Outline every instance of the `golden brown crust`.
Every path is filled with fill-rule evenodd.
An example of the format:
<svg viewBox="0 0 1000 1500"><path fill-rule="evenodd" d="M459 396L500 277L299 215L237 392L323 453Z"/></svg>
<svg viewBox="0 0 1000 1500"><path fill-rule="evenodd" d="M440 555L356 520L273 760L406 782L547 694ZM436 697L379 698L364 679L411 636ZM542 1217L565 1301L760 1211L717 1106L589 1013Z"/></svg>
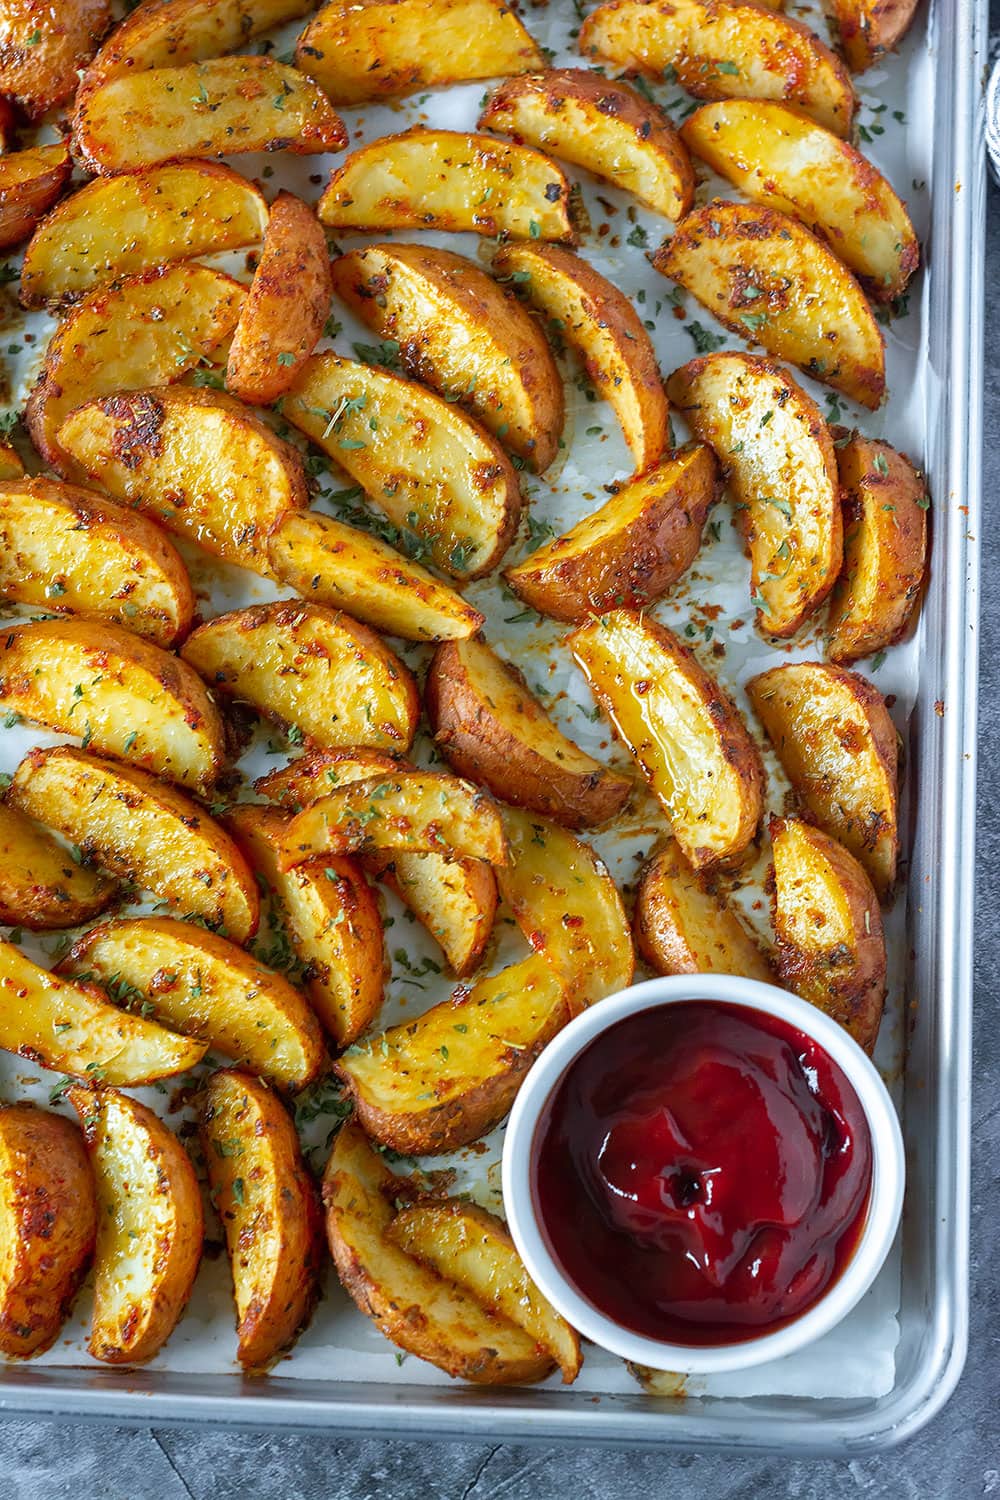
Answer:
<svg viewBox="0 0 1000 1500"><path fill-rule="evenodd" d="M715 972L736 975L774 983L774 974L760 944L718 890L687 862L674 840L649 861L643 869L637 891L634 924L635 943L642 958L657 973L672 975Z"/></svg>
<svg viewBox="0 0 1000 1500"><path fill-rule="evenodd" d="M32 820L13 805L0 804L0 923L36 930L68 928L90 920L107 907L116 895L116 884L102 874L79 865L42 824Z"/></svg>
<svg viewBox="0 0 1000 1500"><path fill-rule="evenodd" d="M917 0L832 0L831 9L839 30L841 43L849 66L854 73L864 72L890 51L896 48L910 27L917 8Z"/></svg>
<svg viewBox="0 0 1000 1500"><path fill-rule="evenodd" d="M13 97L33 120L56 106L67 102L77 86L78 70L89 62L112 18L108 0L39 0L5 0L0 25L0 94Z"/></svg>
<svg viewBox="0 0 1000 1500"><path fill-rule="evenodd" d="M72 165L68 150L64 145L46 145L0 157L0 250L6 250L19 243L31 234L41 217L59 197L71 173Z"/></svg>

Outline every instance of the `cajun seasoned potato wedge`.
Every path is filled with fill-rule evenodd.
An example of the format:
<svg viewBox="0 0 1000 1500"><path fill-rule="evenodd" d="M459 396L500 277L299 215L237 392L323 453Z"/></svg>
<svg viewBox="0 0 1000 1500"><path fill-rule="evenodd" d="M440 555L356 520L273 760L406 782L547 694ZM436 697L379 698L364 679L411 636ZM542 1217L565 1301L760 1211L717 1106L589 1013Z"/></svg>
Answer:
<svg viewBox="0 0 1000 1500"><path fill-rule="evenodd" d="M733 974L773 983L774 974L758 943L723 896L711 886L704 873L695 870L682 854L674 839L644 867L637 892L634 926L635 942L640 955L655 972L668 975L711 973Z"/></svg>
<svg viewBox="0 0 1000 1500"><path fill-rule="evenodd" d="M420 1202L400 1209L386 1232L390 1241L472 1295L488 1309L514 1323L550 1353L561 1369L564 1383L573 1383L582 1364L579 1336L542 1295L529 1276L503 1220L475 1204L452 1200Z"/></svg>
<svg viewBox="0 0 1000 1500"><path fill-rule="evenodd" d="M41 1353L52 1344L69 1313L93 1254L97 1229L97 1207L93 1176L80 1131L69 1120L25 1102L0 1106L0 1354L6 1357L26 1357Z"/></svg>
<svg viewBox="0 0 1000 1500"><path fill-rule="evenodd" d="M492 237L502 235L574 241L576 234L570 211L570 186L561 168L541 153L479 134L418 128L382 138L356 149L333 174L319 204L319 218L329 227L362 231L410 228L473 232Z"/></svg>
<svg viewBox="0 0 1000 1500"><path fill-rule="evenodd" d="M918 606L926 559L928 499L923 475L889 444L854 434L836 450L839 473L845 496L844 564L830 601L827 654L836 663L850 663L896 643L907 630Z"/></svg>
<svg viewBox="0 0 1000 1500"><path fill-rule="evenodd" d="M655 353L644 325L627 297L577 255L561 247L520 244L501 247L494 260L494 271L516 281L527 299L556 324L560 334L580 355L591 383L612 408L620 422L638 471L646 470L660 458L669 439L669 409Z"/></svg>
<svg viewBox="0 0 1000 1500"><path fill-rule="evenodd" d="M228 1068L213 1075L206 1085L201 1126L201 1135L209 1179L227 1240L236 1304L239 1362L248 1371L262 1371L293 1343L308 1321L319 1291L322 1237L322 1222L317 1192L303 1161L295 1128L281 1102L262 1082Z"/></svg>
<svg viewBox="0 0 1000 1500"><path fill-rule="evenodd" d="M317 1019L298 991L286 979L231 942L184 921L157 917L110 921L96 926L79 938L59 965L57 972L104 987L114 1000L125 994L141 999L143 1011L179 1033L205 1041L210 1047L288 1090L297 1090L316 1080L323 1068L326 1056Z"/></svg>
<svg viewBox="0 0 1000 1500"><path fill-rule="evenodd" d="M194 611L194 594L184 563L170 542L153 522L90 491L44 478L0 482L0 593L5 599L119 624L165 648L171 646L190 629Z"/></svg>
<svg viewBox="0 0 1000 1500"><path fill-rule="evenodd" d="M457 1378L485 1385L530 1383L545 1378L554 1366L554 1358L528 1334L504 1317L487 1310L477 1298L448 1281L392 1243L387 1234L394 1216L392 1203L407 1186L386 1165L355 1123L348 1121L337 1134L324 1175L323 1188L328 1243L341 1282L360 1310L372 1319L384 1335L405 1350L428 1361Z"/></svg>
<svg viewBox="0 0 1000 1500"><path fill-rule="evenodd" d="M15 448L5 443L0 443L0 480L8 480L21 477L24 473L24 465Z"/></svg>
<svg viewBox="0 0 1000 1500"><path fill-rule="evenodd" d="M267 207L260 189L222 163L190 161L163 165L109 179L94 179L64 200L36 229L25 252L18 294L24 307L55 306L72 301L104 282L143 273L166 262L255 245L262 239L267 220Z"/></svg>
<svg viewBox="0 0 1000 1500"><path fill-rule="evenodd" d="M801 367L805 372L875 411L885 396L884 340L876 319L855 278L826 245L795 220L773 209L716 200L690 213L653 257L654 268L690 291L724 326L749 342L759 342L770 353Z"/></svg>
<svg viewBox="0 0 1000 1500"><path fill-rule="evenodd" d="M335 750L315 750L307 752L259 778L253 784L257 793L291 812L296 812L338 788L350 783L379 775L390 775L402 769L413 769L411 764L381 750L360 747Z"/></svg>
<svg viewBox="0 0 1000 1500"><path fill-rule="evenodd" d="M738 516L750 554L752 599L761 633L780 638L790 637L823 602L833 587L841 567L843 527L836 453L833 441L818 407L781 366L772 361L736 353L718 353L691 361L673 374L668 382L669 397L699 438L713 447L738 507Z"/></svg>
<svg viewBox="0 0 1000 1500"><path fill-rule="evenodd" d="M27 150L0 156L0 250L6 250L28 238L42 216L58 198L70 176L72 168L69 152L64 144L40 146Z"/></svg>
<svg viewBox="0 0 1000 1500"><path fill-rule="evenodd" d="M116 893L116 885L100 873L79 865L46 829L12 806L0 803L0 923L32 930L51 930L75 926L97 915L109 905Z"/></svg>
<svg viewBox="0 0 1000 1500"><path fill-rule="evenodd" d="M172 1131L148 1108L115 1089L73 1087L67 1094L81 1121L96 1182L98 1209L94 1302L89 1351L94 1358L110 1364L139 1363L152 1358L169 1338L188 1301L201 1258L204 1234L202 1202L196 1173L187 1152Z"/></svg>
<svg viewBox="0 0 1000 1500"><path fill-rule="evenodd" d="M506 135L580 167L634 195L642 204L676 221L692 207L695 180L688 155L667 114L625 82L612 82L587 69L561 69L506 79L489 97L479 119L479 126Z"/></svg>
<svg viewBox="0 0 1000 1500"><path fill-rule="evenodd" d="M81 301L60 324L50 341L41 375L28 399L24 420L38 453L66 478L74 478L55 437L68 414L86 401L128 390L174 382L212 354L234 329L245 290L232 278L197 264L167 265L98 290Z"/></svg>
<svg viewBox="0 0 1000 1500"><path fill-rule="evenodd" d="M66 102L77 87L78 71L89 62L111 20L108 0L41 0L4 0L0 20L0 95L12 97L33 120L56 106Z"/></svg>
<svg viewBox="0 0 1000 1500"><path fill-rule="evenodd" d="M311 357L283 406L283 415L362 485L369 499L405 534L414 534L425 545L435 566L458 578L478 577L492 570L515 536L523 504L515 471L498 443L451 404L414 383L373 367L325 353Z"/></svg>
<svg viewBox="0 0 1000 1500"><path fill-rule="evenodd" d="M470 639L437 647L425 683L425 708L436 743L457 774L482 785L507 802L539 812L573 828L606 821L623 807L632 789L629 779L606 768L581 750L561 733L529 690L520 669L501 659L482 641Z"/></svg>
<svg viewBox="0 0 1000 1500"><path fill-rule="evenodd" d="M697 869L738 857L754 837L761 817L765 779L760 755L732 701L674 634L650 619L619 609L571 634L568 642L598 701L643 772L663 806L681 850Z"/></svg>
<svg viewBox="0 0 1000 1500"><path fill-rule="evenodd" d="M176 386L130 391L88 402L71 413L58 429L58 446L85 478L216 556L265 576L271 572L267 548L268 534L285 513L304 509L310 500L303 462L293 447L279 439L270 427L229 395L216 391Z"/></svg>
<svg viewBox="0 0 1000 1500"><path fill-rule="evenodd" d="M842 62L808 26L749 0L729 0L722 6L707 0L608 0L585 18L578 43L584 56L604 60L660 78L670 69L683 88L701 99L752 98L782 100L841 136L848 135L856 102L849 75Z"/></svg>
<svg viewBox="0 0 1000 1500"><path fill-rule="evenodd" d="M917 0L832 0L831 11L839 29L841 44L849 66L854 73L865 71L891 50L895 49L909 28L917 8Z"/></svg>
<svg viewBox="0 0 1000 1500"><path fill-rule="evenodd" d="M773 858L773 920L777 944L777 961L781 982L839 1022L868 1053L873 1050L881 1021L886 993L886 955L881 912L871 881L857 860L832 838L800 820L772 817L770 823Z"/></svg>
<svg viewBox="0 0 1000 1500"><path fill-rule="evenodd" d="M237 942L243 942L257 930L260 904L253 876L234 843L200 805L174 787L134 767L120 765L67 746L30 750L16 770L7 797L10 806L51 826L89 859L113 874L155 894L179 912L223 931Z"/></svg>
<svg viewBox="0 0 1000 1500"><path fill-rule="evenodd" d="M639 610L655 602L681 577L697 556L707 515L720 490L719 471L710 448L699 443L667 454L650 470L625 482L601 508L503 573L508 586L538 613L578 624L617 605Z"/></svg>
<svg viewBox="0 0 1000 1500"><path fill-rule="evenodd" d="M536 472L545 472L555 457L564 422L563 385L542 329L513 296L467 258L431 246L410 244L378 244L347 252L332 263L333 288L354 314L398 352L398 359L407 373L463 406Z"/></svg>
<svg viewBox="0 0 1000 1500"><path fill-rule="evenodd" d="M682 125L682 138L691 151L755 202L794 216L828 243L836 256L858 276L866 290L877 299L888 302L900 295L919 264L919 245L906 208L889 183L858 150L823 127L778 103L734 98L702 106Z"/></svg>
<svg viewBox="0 0 1000 1500"><path fill-rule="evenodd" d="M251 704L262 713L298 730L321 747L334 748L350 744L407 750L412 742L419 714L419 700L412 674L371 629L334 610L316 604L281 601L224 614L193 631L183 646L183 658L219 693Z"/></svg>

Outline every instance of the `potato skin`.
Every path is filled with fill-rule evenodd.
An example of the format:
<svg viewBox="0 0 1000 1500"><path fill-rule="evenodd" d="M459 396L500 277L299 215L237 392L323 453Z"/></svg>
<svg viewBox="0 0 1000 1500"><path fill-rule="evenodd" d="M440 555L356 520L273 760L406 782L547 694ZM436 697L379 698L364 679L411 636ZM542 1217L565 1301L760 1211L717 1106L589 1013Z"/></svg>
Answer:
<svg viewBox="0 0 1000 1500"><path fill-rule="evenodd" d="M849 66L854 73L865 72L889 51L896 48L910 27L917 8L917 0L832 0L832 12L839 29L842 46Z"/></svg>
<svg viewBox="0 0 1000 1500"><path fill-rule="evenodd" d="M0 157L0 250L7 250L29 236L42 216L58 198L70 176L72 165L68 150L63 145L47 145Z"/></svg>
<svg viewBox="0 0 1000 1500"><path fill-rule="evenodd" d="M33 120L70 98L77 86L78 70L90 61L112 17L106 0L4 0L0 21L0 94L12 96Z"/></svg>
<svg viewBox="0 0 1000 1500"><path fill-rule="evenodd" d="M758 942L702 872L696 871L685 859L674 840L648 862L642 872L637 893L634 923L635 944L644 961L658 974L673 975L712 972L738 975L773 984L775 975Z"/></svg>

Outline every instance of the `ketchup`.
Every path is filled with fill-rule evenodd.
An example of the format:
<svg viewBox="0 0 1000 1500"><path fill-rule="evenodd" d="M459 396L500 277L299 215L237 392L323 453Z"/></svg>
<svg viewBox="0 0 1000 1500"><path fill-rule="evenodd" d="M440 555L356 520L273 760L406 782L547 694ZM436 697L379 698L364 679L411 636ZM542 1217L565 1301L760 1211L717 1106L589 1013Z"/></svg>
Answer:
<svg viewBox="0 0 1000 1500"><path fill-rule="evenodd" d="M638 1334L673 1343L704 1346L744 1341L774 1330L805 1312L840 1275L858 1243L866 1215L872 1176L871 1138L865 1114L845 1074L815 1042L784 1022L756 1011L712 1001L691 1001L645 1010L602 1033L569 1067L548 1102L536 1130L532 1180L536 1212L551 1252L577 1290L607 1317Z"/></svg>

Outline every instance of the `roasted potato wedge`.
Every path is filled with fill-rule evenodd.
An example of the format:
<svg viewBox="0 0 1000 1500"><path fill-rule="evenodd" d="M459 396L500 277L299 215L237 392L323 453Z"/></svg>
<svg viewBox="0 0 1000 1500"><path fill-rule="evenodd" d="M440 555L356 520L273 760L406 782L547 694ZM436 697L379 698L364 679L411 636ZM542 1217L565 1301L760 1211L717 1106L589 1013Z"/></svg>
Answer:
<svg viewBox="0 0 1000 1500"><path fill-rule="evenodd" d="M833 587L841 567L843 528L836 454L831 436L818 407L781 366L772 361L736 353L718 353L695 360L677 370L668 381L669 397L699 438L713 447L738 507L738 515L750 554L752 599L757 611L757 627L766 635L787 639L821 605Z"/></svg>
<svg viewBox="0 0 1000 1500"><path fill-rule="evenodd" d="M48 930L72 927L91 919L107 907L116 894L115 884L100 873L77 864L66 849L56 841L46 829L12 806L0 803L0 923L32 930Z"/></svg>
<svg viewBox="0 0 1000 1500"><path fill-rule="evenodd" d="M67 1094L80 1118L96 1182L98 1209L94 1304L89 1350L93 1357L108 1364L139 1363L152 1358L168 1339L187 1305L201 1258L204 1234L202 1202L197 1177L187 1152L172 1131L148 1108L117 1090L73 1087Z"/></svg>
<svg viewBox="0 0 1000 1500"><path fill-rule="evenodd" d="M4 0L0 21L0 94L12 97L33 120L55 107L66 102L76 90L79 70L89 62L112 18L107 0L20 0Z"/></svg>
<svg viewBox="0 0 1000 1500"><path fill-rule="evenodd" d="M308 752L254 781L254 791L291 812L296 812L342 786L378 775L390 775L402 769L413 769L412 765L380 750L359 747L336 750L316 750Z"/></svg>
<svg viewBox="0 0 1000 1500"><path fill-rule="evenodd" d="M30 750L17 768L7 795L8 805L51 826L96 864L152 893L179 912L223 931L236 942L243 942L257 930L260 904L253 876L232 840L201 806L175 788L134 767L123 766L67 746Z"/></svg>
<svg viewBox="0 0 1000 1500"><path fill-rule="evenodd" d="M616 609L571 635L568 642L598 701L643 772L663 806L681 850L696 868L736 859L755 836L762 812L765 779L760 755L733 702L675 635L649 618Z"/></svg>
<svg viewBox="0 0 1000 1500"><path fill-rule="evenodd" d="M840 844L817 829L797 819L770 818L773 859L773 917L781 982L841 1024L868 1053L873 1050L881 1022L886 992L886 953L881 915L876 894L864 869Z"/></svg>
<svg viewBox="0 0 1000 1500"><path fill-rule="evenodd" d="M720 492L719 471L709 447L692 445L666 455L653 469L624 483L601 508L503 573L511 589L538 613L578 624L613 607L641 609L655 602L682 576L697 555L707 514Z"/></svg>
<svg viewBox="0 0 1000 1500"><path fill-rule="evenodd" d="M548 345L537 323L512 295L472 262L451 252L416 244L377 244L350 251L332 262L333 289L355 315L398 352L398 359L407 373L464 407L536 472L544 472L555 458L564 422L563 385Z"/></svg>
<svg viewBox="0 0 1000 1500"><path fill-rule="evenodd" d="M865 71L891 50L895 49L909 28L917 8L917 0L832 0L831 11L839 29L841 44L849 66L854 73Z"/></svg>
<svg viewBox="0 0 1000 1500"><path fill-rule="evenodd" d="M572 829L606 821L622 808L632 790L630 780L593 760L562 734L530 691L520 670L500 658L482 641L469 639L437 647L425 683L425 708L436 743L457 774L485 786L503 800L548 816Z"/></svg>
<svg viewBox="0 0 1000 1500"><path fill-rule="evenodd" d="M774 983L774 973L757 941L722 895L687 861L673 840L644 867L637 892L634 926L635 941L640 956L657 973L669 975L708 973L733 974L766 982Z"/></svg>
<svg viewBox="0 0 1000 1500"><path fill-rule="evenodd" d="M41 146L0 156L0 250L7 250L29 237L42 216L58 198L70 176L72 165L68 150L63 144Z"/></svg>
<svg viewBox="0 0 1000 1500"><path fill-rule="evenodd" d="M24 465L15 448L5 443L0 443L0 479L4 481L21 477L24 473Z"/></svg>
<svg viewBox="0 0 1000 1500"><path fill-rule="evenodd" d="M226 1233L236 1304L239 1361L247 1371L263 1371L293 1343L310 1318L319 1290L322 1237L322 1222L317 1192L303 1161L295 1129L281 1102L262 1082L228 1068L213 1075L206 1086L200 1133L212 1192Z"/></svg>
<svg viewBox="0 0 1000 1500"><path fill-rule="evenodd" d="M97 1209L94 1182L81 1134L69 1120L24 1102L0 1106L0 1354L6 1357L27 1357L45 1351L54 1341L69 1312L92 1257L97 1233Z"/></svg>

